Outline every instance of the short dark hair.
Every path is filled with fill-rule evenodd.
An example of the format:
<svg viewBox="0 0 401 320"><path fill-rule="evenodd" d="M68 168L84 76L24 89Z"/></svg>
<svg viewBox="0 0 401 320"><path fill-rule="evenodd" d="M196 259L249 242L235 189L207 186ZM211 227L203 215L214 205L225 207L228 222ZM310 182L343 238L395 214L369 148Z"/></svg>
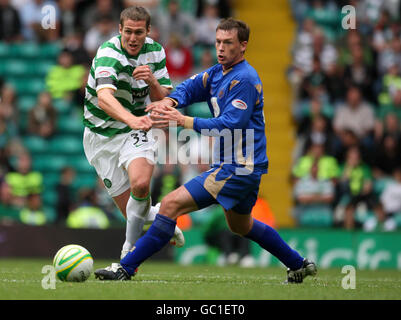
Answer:
<svg viewBox="0 0 401 320"><path fill-rule="evenodd" d="M237 30L238 38L239 42L247 41L249 40L250 30L249 26L244 22L230 17L231 18L222 19L219 23L215 31L220 30L226 30L224 31L235 29Z"/></svg>
<svg viewBox="0 0 401 320"><path fill-rule="evenodd" d="M121 26L124 26L124 21L126 20L141 21L146 21L146 26L147 30L149 28L151 23L151 19L150 15L147 10L143 7L137 6L133 6L125 9L121 12L120 17L120 22Z"/></svg>

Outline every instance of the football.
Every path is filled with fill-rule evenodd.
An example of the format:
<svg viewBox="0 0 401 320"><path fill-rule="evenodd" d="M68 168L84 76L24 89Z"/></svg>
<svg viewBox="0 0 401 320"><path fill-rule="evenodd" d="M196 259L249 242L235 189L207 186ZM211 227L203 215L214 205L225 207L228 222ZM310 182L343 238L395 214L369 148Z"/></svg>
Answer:
<svg viewBox="0 0 401 320"><path fill-rule="evenodd" d="M73 282L82 282L87 280L90 276L92 272L93 266L93 259L91 255L87 249L79 245L72 244L65 246L58 250L53 260L53 265L55 269L57 277L62 281Z"/></svg>

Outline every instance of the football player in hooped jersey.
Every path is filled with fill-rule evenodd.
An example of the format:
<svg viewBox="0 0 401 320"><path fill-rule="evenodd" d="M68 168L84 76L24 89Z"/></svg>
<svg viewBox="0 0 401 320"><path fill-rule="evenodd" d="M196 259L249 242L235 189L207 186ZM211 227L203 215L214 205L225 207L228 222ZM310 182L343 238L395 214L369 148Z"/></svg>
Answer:
<svg viewBox="0 0 401 320"><path fill-rule="evenodd" d="M111 270L99 269L94 272L98 278L108 280L126 280L135 274L135 270L143 261L162 248L169 240L173 234L178 216L218 203L223 207L228 225L231 231L254 241L279 259L287 268L287 282L292 283L301 283L306 276L315 275L317 271L315 263L304 258L286 244L275 230L252 217L251 212L257 198L261 176L267 172L268 162L266 150L265 123L263 113L263 95L262 84L256 71L244 58L249 36L249 28L244 22L230 18L221 21L216 30L216 51L218 64L180 84L173 93L159 101L151 103L147 108L151 113L154 126L165 127L174 122L179 126L192 129L202 134L215 136L219 143L214 143L221 150L214 150L215 159L212 168L165 196L155 220L145 235L136 241L135 248L120 261L120 265ZM198 101L206 101L215 118L205 119L188 117L181 114L176 108L185 107ZM231 134L226 144L227 133Z"/></svg>
<svg viewBox="0 0 401 320"><path fill-rule="evenodd" d="M161 99L170 93L172 87L166 66L164 48L147 36L150 30L150 16L143 7L129 7L121 12L119 31L121 33L107 41L99 48L93 61L87 83L84 107L84 122L85 128L83 142L85 154L90 164L94 167L109 193L122 213L127 218L126 239L121 252L121 258L131 249L141 234L145 222L153 220L158 210L151 206L149 187L154 165L153 141L151 128L153 123L145 110L147 104ZM173 240L178 247L184 244L182 232L176 227Z"/></svg>

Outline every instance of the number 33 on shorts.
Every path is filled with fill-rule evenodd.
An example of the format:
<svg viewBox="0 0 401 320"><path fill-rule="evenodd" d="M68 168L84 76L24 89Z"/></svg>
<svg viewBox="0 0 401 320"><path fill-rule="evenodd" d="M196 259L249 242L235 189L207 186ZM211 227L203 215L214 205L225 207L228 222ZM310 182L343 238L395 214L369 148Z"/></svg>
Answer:
<svg viewBox="0 0 401 320"><path fill-rule="evenodd" d="M139 147L143 145L143 144L148 142L149 141L147 136L147 132L145 131L139 130L132 133L131 134L131 138L133 139L133 143L134 147Z"/></svg>

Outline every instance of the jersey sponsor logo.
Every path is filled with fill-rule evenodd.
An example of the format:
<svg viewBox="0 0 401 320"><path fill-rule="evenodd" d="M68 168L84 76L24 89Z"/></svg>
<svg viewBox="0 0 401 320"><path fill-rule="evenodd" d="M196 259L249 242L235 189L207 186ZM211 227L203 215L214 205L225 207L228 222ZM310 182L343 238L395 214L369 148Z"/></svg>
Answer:
<svg viewBox="0 0 401 320"><path fill-rule="evenodd" d="M136 98L141 98L145 97L149 94L149 90L150 91L148 86L141 89L138 89L133 92L133 97Z"/></svg>
<svg viewBox="0 0 401 320"><path fill-rule="evenodd" d="M232 105L236 108L243 110L246 110L247 108L247 104L243 101L239 99L236 99L232 101Z"/></svg>

